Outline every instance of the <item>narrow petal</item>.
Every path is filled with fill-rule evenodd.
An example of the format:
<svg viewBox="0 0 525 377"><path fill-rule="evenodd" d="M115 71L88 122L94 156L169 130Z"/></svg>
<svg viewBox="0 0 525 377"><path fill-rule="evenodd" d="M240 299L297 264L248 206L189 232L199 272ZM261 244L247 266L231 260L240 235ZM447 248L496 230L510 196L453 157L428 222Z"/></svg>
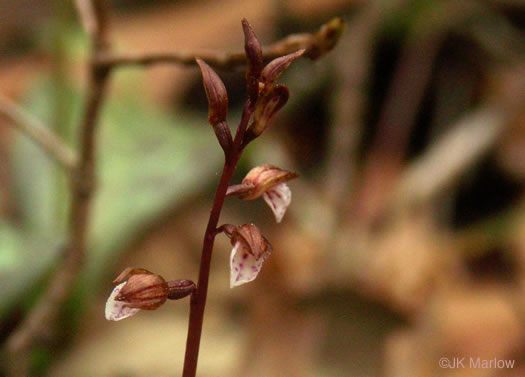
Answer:
<svg viewBox="0 0 525 377"><path fill-rule="evenodd" d="M277 223L280 223L285 213L288 206L290 205L292 196L291 191L286 183L282 183L275 186L270 189L263 194L263 198L273 211Z"/></svg>
<svg viewBox="0 0 525 377"><path fill-rule="evenodd" d="M250 282L256 278L262 266L264 259L262 257L258 260L244 249L241 242L237 242L232 250L230 258L230 266L231 270L230 277L230 288Z"/></svg>
<svg viewBox="0 0 525 377"><path fill-rule="evenodd" d="M120 291L127 282L123 282L115 287L109 297L106 303L105 316L107 320L118 321L131 316L137 313L141 309L132 308L128 306L125 302L115 300Z"/></svg>

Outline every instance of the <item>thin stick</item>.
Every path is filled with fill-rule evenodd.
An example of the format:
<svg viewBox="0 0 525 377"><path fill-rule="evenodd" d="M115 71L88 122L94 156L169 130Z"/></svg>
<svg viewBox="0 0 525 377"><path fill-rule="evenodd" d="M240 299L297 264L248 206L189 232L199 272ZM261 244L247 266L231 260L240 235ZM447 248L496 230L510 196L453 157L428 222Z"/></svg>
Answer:
<svg viewBox="0 0 525 377"><path fill-rule="evenodd" d="M384 208L391 186L401 170L403 160L407 152L410 136L413 129L418 111L431 77L432 69L434 65L447 31L459 22L473 15L478 7L476 2L464 1L462 2L442 2L433 11L443 16L435 18L436 22L429 24L427 14L420 15L411 34L402 49L385 102L378 120L376 134L366 158L359 198L357 205L356 216L360 225L367 227L371 225Z"/></svg>
<svg viewBox="0 0 525 377"><path fill-rule="evenodd" d="M43 125L40 121L8 99L0 94L0 114L7 118L10 124L30 138L61 166L71 171L76 165L77 158L74 152L56 135L48 128Z"/></svg>
<svg viewBox="0 0 525 377"><path fill-rule="evenodd" d="M404 209L427 202L454 184L459 177L489 151L498 138L511 116L508 112L495 106L490 106L476 111L460 120L454 127L431 146L428 151L409 166L401 177L397 187L394 191L393 204L397 209Z"/></svg>
<svg viewBox="0 0 525 377"><path fill-rule="evenodd" d="M107 52L98 56L97 60L101 65L114 66L139 65L145 66L157 64L169 64L196 65L196 57L200 58L210 65L222 69L232 69L246 64L246 56L244 51L232 52L202 51L174 51L172 52L130 53L111 53ZM342 19L336 18L321 26L317 32L311 33L292 34L275 43L263 48L263 59L266 61L303 49L307 50L304 55L315 60L330 50L337 41L342 29Z"/></svg>
<svg viewBox="0 0 525 377"><path fill-rule="evenodd" d="M217 233L217 227L227 190L239 160L242 154L242 138L253 110L251 110L249 103L245 106L243 113L235 138L233 146L230 155L226 157L220 180L216 192L204 238L197 287L191 297L189 321L186 348L183 371L183 377L195 377L197 368L198 357L207 295L208 283L214 240Z"/></svg>
<svg viewBox="0 0 525 377"><path fill-rule="evenodd" d="M381 1L371 1L359 11L348 25L348 29L340 42L348 47L344 49L338 49L332 57L335 66L332 73L336 76L335 86L330 103L333 116L333 121L328 134L327 161L323 183L324 196L330 199L337 217L341 218L340 214L350 213L347 208L348 198L348 193L354 189L353 185L357 168L357 151L363 128L364 110L366 106L366 87L371 68L372 52L377 31L386 14L391 14L405 2L401 0L393 4L384 5ZM340 221L335 220L343 227L348 226ZM337 231L332 233L337 236Z"/></svg>
<svg viewBox="0 0 525 377"><path fill-rule="evenodd" d="M522 74L519 70L502 85L501 99L487 104L459 120L457 124L430 146L426 152L416 160L405 170L392 194L391 209L400 212L424 205L455 184L462 174L477 162L491 150L510 121L518 116L522 110L522 105L525 98L525 81L521 80Z"/></svg>
<svg viewBox="0 0 525 377"><path fill-rule="evenodd" d="M89 64L89 72L86 104L80 127L80 152L78 166L71 178L71 209L69 215L68 240L64 249L63 258L57 269L55 274L51 277L47 288L26 318L8 340L8 350L10 354L10 373L14 376L29 376L29 361L31 352L35 344L52 326L56 321L59 311L69 294L82 267L85 258L86 244L86 237L91 205L91 200L95 187L95 163L96 145L95 132L101 105L105 97L107 80L110 72L109 67L101 67L96 61L95 56L109 47L106 38L106 21L102 0L96 0L92 3L88 0L79 0L76 4L81 4L84 11L80 13L85 25L90 25L89 33L92 41L92 49Z"/></svg>

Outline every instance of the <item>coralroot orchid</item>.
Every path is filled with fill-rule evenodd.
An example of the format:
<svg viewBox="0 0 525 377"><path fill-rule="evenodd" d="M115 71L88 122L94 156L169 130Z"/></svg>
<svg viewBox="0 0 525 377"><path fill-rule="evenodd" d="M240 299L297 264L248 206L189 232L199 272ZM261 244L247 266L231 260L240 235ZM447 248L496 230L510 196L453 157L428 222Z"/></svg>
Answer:
<svg viewBox="0 0 525 377"><path fill-rule="evenodd" d="M275 215L276 222L280 223L285 213L288 206L290 205L292 196L291 191L286 182L299 176L294 173L286 171L271 165L264 165L251 169L243 180L241 184L230 186L227 192L227 196L236 196L244 200L251 200L256 199L262 196Z"/></svg>
<svg viewBox="0 0 525 377"><path fill-rule="evenodd" d="M252 224L246 224L236 227L232 225L224 225L225 233L230 237L233 247L230 256L230 288L236 287L254 280L260 272L263 262L271 255L272 248L268 240L264 237L256 226Z"/></svg>
<svg viewBox="0 0 525 377"><path fill-rule="evenodd" d="M336 32L343 26L340 20L324 30L322 34L312 36L308 50L297 47L297 51L275 58L264 66L263 51L260 43L248 22L244 18L242 22L244 35L247 67L246 80L247 97L234 137L228 124L228 95L224 84L218 75L206 62L199 58L194 59L201 70L204 88L208 101L208 121L215 133L219 144L224 152L225 160L208 221L202 247L198 284L188 280L165 281L162 277L143 269L129 268L123 271L115 281L116 286L110 296L106 305L106 319L117 321L136 314L140 310L155 310L165 303L167 299L179 299L191 294L189 323L183 372L183 377L195 377L209 280L211 261L215 237L222 232L230 238L232 246L230 257L230 288L253 281L258 275L264 262L271 253L272 247L256 226L250 223L238 226L227 224L217 227L226 196L236 196L244 200L256 199L262 196L273 212L277 223L281 221L291 201L291 191L286 182L297 177L297 174L269 165L255 167L246 175L241 184L230 186L236 168L245 148L268 128L275 115L288 102L289 92L287 87L275 83L281 74L297 59L305 54L312 58L318 57L333 47L331 39L339 37Z"/></svg>
<svg viewBox="0 0 525 377"><path fill-rule="evenodd" d="M118 284L113 290L106 303L105 315L107 320L118 321L129 317L141 310L155 310L164 304L167 299L176 300L188 296L195 289L195 284L189 280L178 280L166 282L163 277L144 269L127 267L112 283Z"/></svg>

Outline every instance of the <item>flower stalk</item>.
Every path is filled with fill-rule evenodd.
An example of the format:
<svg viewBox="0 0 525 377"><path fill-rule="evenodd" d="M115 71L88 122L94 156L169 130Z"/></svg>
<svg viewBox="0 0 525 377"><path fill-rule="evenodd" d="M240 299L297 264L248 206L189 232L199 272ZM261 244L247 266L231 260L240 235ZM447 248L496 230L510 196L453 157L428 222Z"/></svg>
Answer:
<svg viewBox="0 0 525 377"><path fill-rule="evenodd" d="M156 310L168 300L178 300L191 295L188 334L183 376L194 377L196 372L213 246L216 235L223 232L230 236L233 232L229 225L217 226L234 171L245 147L265 131L275 113L279 111L288 99L287 87L272 84L292 61L302 55L315 60L334 47L343 29L343 19L335 18L316 32L291 35L263 49L247 20L242 21L245 38L245 53L212 52L202 53L176 51L172 52L118 54L110 48L108 21L105 2L101 0L75 0L77 12L92 45L88 63L88 89L80 127L78 152L71 151L58 137L6 100L0 98L0 115L4 115L19 129L45 150L54 160L68 171L70 180L71 202L68 241L63 247L62 259L42 296L6 342L10 361L8 367L11 376L29 376L31 352L57 320L61 308L84 265L91 210L96 187L97 126L113 71L128 65L148 66L163 63L200 66L205 80L205 88L209 103L209 121L225 154L225 160L204 237L198 283L184 279L166 281L160 276L143 269L129 268L123 271L115 281L116 286L110 295L106 308L106 318L113 320L124 319L141 310ZM247 64L247 89L248 97L234 140L227 123L228 97L223 83L208 65L228 69ZM244 243L240 235L232 241L242 257L249 252L259 264L269 254L271 247L264 242ZM259 231L245 224L244 229L249 229L250 240L266 240ZM266 182L266 191L261 195L269 195L277 189ZM262 64L279 57L265 68ZM232 251L231 259L235 262L236 254ZM253 245L266 245L262 249Z"/></svg>
<svg viewBox="0 0 525 377"><path fill-rule="evenodd" d="M217 227L221 212L234 172L245 147L266 130L272 117L283 107L288 98L288 88L274 84L279 75L297 58L304 54L304 49L276 59L263 68L262 48L248 22L244 19L242 23L245 39L245 49L248 65L246 80L247 99L233 142L226 119L228 102L226 89L218 76L203 60L196 58L202 73L204 86L209 104L209 121L225 154L225 161L210 214L204 237L197 285L191 296L188 331L183 371L183 377L195 377L196 373L208 287L213 247L216 235L222 231L231 237L234 246L230 258L231 273L229 286L233 287L252 281L257 275L264 260L271 253L271 246L254 225L246 225L232 228L228 225ZM262 169L272 171L264 181L262 190L273 188L274 184L296 176L292 173L284 172L271 167ZM279 223L291 197L289 193L286 206L276 212L276 218Z"/></svg>
<svg viewBox="0 0 525 377"><path fill-rule="evenodd" d="M235 138L233 145L229 152L225 157L225 161L220 180L217 187L213 204L206 229L203 242L197 287L191 296L189 321L183 372L183 377L195 377L197 368L198 357L207 295L212 253L215 237L217 234L217 226L228 188L243 150L241 143L243 135L247 126L253 110L250 109L250 105L246 104Z"/></svg>
<svg viewBox="0 0 525 377"><path fill-rule="evenodd" d="M261 45L248 22L243 18L242 23L245 39L245 52L247 65L246 82L247 99L234 138L231 133L227 120L228 110L228 95L224 83L211 67L203 60L196 56L195 61L201 70L204 88L208 101L208 122L212 127L225 156L223 168L216 190L203 240L197 285L190 280L167 281L161 276L140 268L127 268L113 281L117 285L109 296L106 306L106 319L116 321L129 317L141 310L156 310L168 300L179 300L191 294L188 330L182 377L195 377L196 373L205 311L214 241L217 234L224 233L230 238L233 247L230 256L230 288L253 281L259 273L265 260L272 252L272 246L255 225L249 224L238 226L227 224L217 227L226 196L235 196L246 201L262 197L273 211L277 222L281 221L291 201L291 191L286 183L298 175L270 165L259 166L251 170L240 185L229 186L238 163L246 146L261 135L269 126L276 113L286 104L289 96L288 87L274 83L295 59L305 55L306 49L299 49L270 61L265 67Z"/></svg>

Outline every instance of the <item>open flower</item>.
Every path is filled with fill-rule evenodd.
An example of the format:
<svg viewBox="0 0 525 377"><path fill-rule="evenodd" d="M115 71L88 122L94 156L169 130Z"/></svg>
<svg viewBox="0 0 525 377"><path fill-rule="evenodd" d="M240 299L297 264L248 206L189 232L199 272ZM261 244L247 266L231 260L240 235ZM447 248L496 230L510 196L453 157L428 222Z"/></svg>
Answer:
<svg viewBox="0 0 525 377"><path fill-rule="evenodd" d="M241 184L230 186L227 192L227 196L236 196L244 200L251 200L256 199L262 196L273 212L277 223L281 222L288 206L290 205L292 196L291 191L286 182L297 177L297 174L283 170L271 165L264 165L251 169L243 180Z"/></svg>
<svg viewBox="0 0 525 377"><path fill-rule="evenodd" d="M263 262L271 253L272 248L270 244L255 225L251 224L245 224L240 226L224 225L225 232L231 240L233 247L230 257L230 288L244 284L254 280L257 276L262 267Z"/></svg>
<svg viewBox="0 0 525 377"><path fill-rule="evenodd" d="M135 314L141 310L155 310L165 303L167 299L180 299L190 294L195 288L195 284L189 280L178 280L166 282L162 276L153 273L144 269L127 267L112 283L117 284L110 295L106 303L105 316L107 320L119 321Z"/></svg>

